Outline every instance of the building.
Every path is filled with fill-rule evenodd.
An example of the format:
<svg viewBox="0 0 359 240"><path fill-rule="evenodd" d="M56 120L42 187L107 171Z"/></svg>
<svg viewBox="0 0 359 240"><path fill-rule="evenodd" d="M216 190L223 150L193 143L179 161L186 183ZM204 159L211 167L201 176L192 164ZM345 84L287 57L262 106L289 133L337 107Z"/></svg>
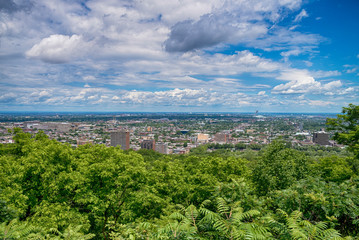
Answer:
<svg viewBox="0 0 359 240"><path fill-rule="evenodd" d="M155 140L153 139L151 140L143 140L141 143L141 149L150 149L155 150Z"/></svg>
<svg viewBox="0 0 359 240"><path fill-rule="evenodd" d="M163 154L168 154L168 145L165 143L156 143L155 146L155 151L156 151Z"/></svg>
<svg viewBox="0 0 359 240"><path fill-rule="evenodd" d="M130 145L130 133L127 131L113 131L115 132L111 132L111 146L115 146L113 147L120 145L122 150L128 150Z"/></svg>
<svg viewBox="0 0 359 240"><path fill-rule="evenodd" d="M331 145L329 141L329 134L325 132L321 131L322 132L317 132L313 133L313 143L315 143L321 145Z"/></svg>
<svg viewBox="0 0 359 240"><path fill-rule="evenodd" d="M229 138L228 134L222 133L216 133L214 136L214 141L217 143L227 143L229 139Z"/></svg>
<svg viewBox="0 0 359 240"><path fill-rule="evenodd" d="M198 133L197 136L197 142L203 143L207 143L209 140L209 136L208 134Z"/></svg>

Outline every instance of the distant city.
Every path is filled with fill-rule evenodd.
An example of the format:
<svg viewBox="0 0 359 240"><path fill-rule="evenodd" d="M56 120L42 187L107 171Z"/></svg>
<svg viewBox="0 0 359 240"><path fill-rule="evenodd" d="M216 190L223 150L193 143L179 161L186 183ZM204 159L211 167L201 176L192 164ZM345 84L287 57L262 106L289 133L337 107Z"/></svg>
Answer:
<svg viewBox="0 0 359 240"><path fill-rule="evenodd" d="M0 143L14 143L13 135L7 130L20 127L24 132L34 134L42 130L51 139L70 144L73 148L86 144L103 144L107 146L119 146L124 150L130 150L151 149L163 154L184 154L202 145L206 145L210 151L223 148L237 150L243 150L248 149L257 150L277 139L282 139L290 143L294 146L308 146L315 145L344 147L330 140L331 133L325 131L325 122L327 117L335 117L335 114L299 114L289 113L283 114L265 113L146 113L43 113L0 113Z"/></svg>

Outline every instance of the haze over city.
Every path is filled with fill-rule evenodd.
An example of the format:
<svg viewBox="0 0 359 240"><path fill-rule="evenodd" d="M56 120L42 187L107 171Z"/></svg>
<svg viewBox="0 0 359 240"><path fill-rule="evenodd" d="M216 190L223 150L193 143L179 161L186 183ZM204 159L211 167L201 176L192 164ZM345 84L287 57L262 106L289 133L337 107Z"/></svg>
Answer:
<svg viewBox="0 0 359 240"><path fill-rule="evenodd" d="M74 0L5 0L0 2L0 111L56 111L183 112L306 112L337 113L350 103L358 104L359 70L359 2L355 0L336 1L332 0L214 0L152 1Z"/></svg>

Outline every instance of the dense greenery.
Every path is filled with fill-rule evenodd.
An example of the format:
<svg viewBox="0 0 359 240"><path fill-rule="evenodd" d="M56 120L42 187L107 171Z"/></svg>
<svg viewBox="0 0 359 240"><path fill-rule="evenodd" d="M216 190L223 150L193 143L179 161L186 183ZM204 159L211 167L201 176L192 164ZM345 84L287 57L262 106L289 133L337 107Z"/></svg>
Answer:
<svg viewBox="0 0 359 240"><path fill-rule="evenodd" d="M33 136L14 129L14 144L0 145L0 239L165 239L353 239L359 239L359 183L356 148L349 148L354 154L338 149L329 152L319 149L295 149L284 142L277 141L257 151L234 146L239 151L231 151L224 149L209 153L206 146L196 149L187 155L164 155L148 150L134 151L100 145L85 145L75 149L66 144L51 140L41 132Z"/></svg>

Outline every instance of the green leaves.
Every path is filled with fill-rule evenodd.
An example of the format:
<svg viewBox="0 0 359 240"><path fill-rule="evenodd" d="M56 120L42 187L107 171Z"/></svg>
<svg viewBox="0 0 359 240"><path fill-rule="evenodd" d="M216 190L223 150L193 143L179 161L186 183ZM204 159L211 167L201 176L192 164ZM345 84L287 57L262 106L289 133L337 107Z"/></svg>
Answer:
<svg viewBox="0 0 359 240"><path fill-rule="evenodd" d="M290 186L298 180L303 178L307 176L308 172L308 162L306 157L300 152L290 148L286 147L284 143L280 142L274 142L266 148L254 167L252 177L253 182L256 186L258 194L264 195L271 191L275 190L288 188Z"/></svg>
<svg viewBox="0 0 359 240"><path fill-rule="evenodd" d="M177 156L165 155L149 151L124 151L117 147L106 147L102 145L87 145L74 149L69 146L47 138L41 134L34 137L18 132L17 143L0 148L0 237L7 239L120 239L211 239L215 240L234 239L342 239L340 234L358 236L359 210L359 183L354 166L347 158L327 155L319 159L311 160L310 155L293 149L281 142L275 142L255 154L247 151L246 160L229 153L223 156L217 153L193 154ZM19 220L10 221L18 216Z"/></svg>
<svg viewBox="0 0 359 240"><path fill-rule="evenodd" d="M328 118L326 123L328 127L326 129L335 131L333 139L337 141L338 143L348 145L350 150L359 158L359 105L348 104L350 105L342 108L342 114L338 114L336 118Z"/></svg>

